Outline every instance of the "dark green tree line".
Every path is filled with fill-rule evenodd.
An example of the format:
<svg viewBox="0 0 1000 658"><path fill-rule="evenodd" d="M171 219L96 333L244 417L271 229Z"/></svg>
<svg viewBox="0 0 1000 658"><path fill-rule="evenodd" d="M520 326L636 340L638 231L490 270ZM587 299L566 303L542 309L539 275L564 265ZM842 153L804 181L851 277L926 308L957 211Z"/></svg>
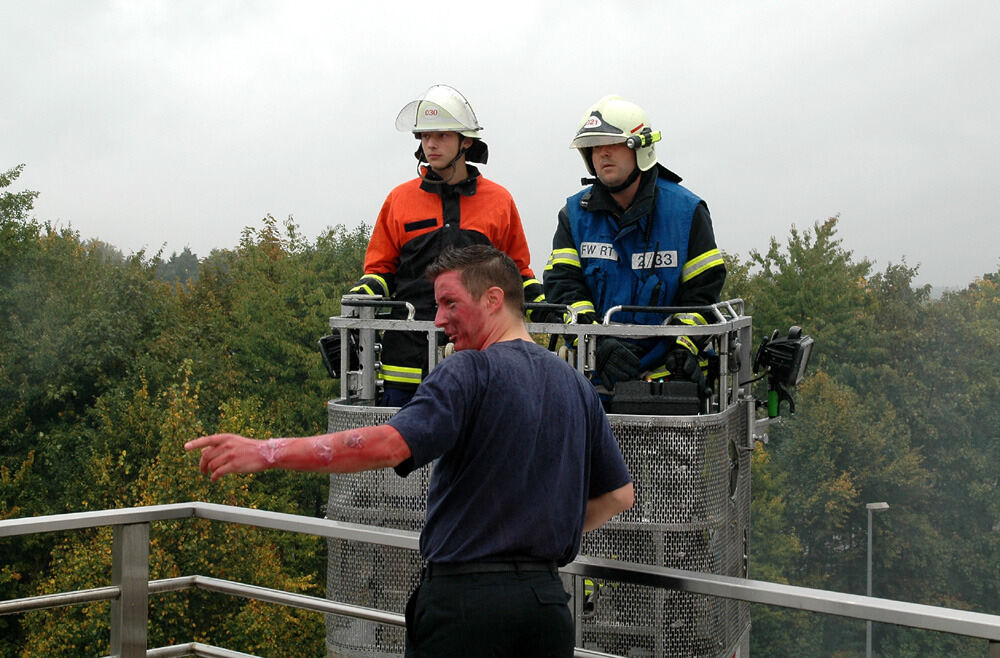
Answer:
<svg viewBox="0 0 1000 658"><path fill-rule="evenodd" d="M796 394L798 413L771 428L769 444L757 447L753 477L753 577L849 593L865 592L868 502L888 501L892 508L875 522L875 595L887 598L996 613L999 583L995 570L1000 517L997 470L997 424L1000 359L990 347L998 337L1000 298L994 275L988 274L962 291L931 300L929 286L913 286L916 268L894 263L877 273L868 261L856 261L836 237L836 217L802 231L793 228L785 246L772 239L767 253L752 251L747 262L735 261L729 295L746 298L757 336L798 323L817 340L809 376ZM755 606L752 646L767 655L854 656L864 652L864 623ZM965 655L986 651L980 642L886 626L876 634L876 647L882 655Z"/></svg>
<svg viewBox="0 0 1000 658"><path fill-rule="evenodd" d="M20 172L19 166L0 179L0 397L0 519L198 499L310 515L322 514L327 484L326 477L270 473L225 486L208 486L182 447L183 441L203 433L235 430L249 435L313 433L326 427L324 401L336 392L317 353L316 339L328 331L328 317L338 313L340 294L359 274L369 229L333 227L313 241L304 240L294 222L265 217L260 226L246 228L235 250L217 250L195 265L183 254L167 262L141 253L125 257L104 242L83 242L72 229L58 229L30 218L35 192L8 192ZM320 595L324 592L324 545L316 538L252 532L242 528L154 526L153 577L213 572L223 577ZM322 618L285 609L262 611L262 605L190 593L153 599L153 641L168 644L196 639L269 655L319 655L322 644ZM0 542L0 597L5 599L106 584L107 554L93 546L110 546L101 532L31 537ZM107 605L73 607L0 619L0 655L93 655L107 652Z"/></svg>
<svg viewBox="0 0 1000 658"><path fill-rule="evenodd" d="M328 479L319 475L266 473L208 486L179 446L196 433L234 430L253 436L315 433L326 425L323 401L337 394L315 348L344 291L360 273L369 228L333 228L309 241L293 222L267 217L243 232L236 247L198 258L193 254L123 256L114 247L31 218L36 191L13 191L21 166L0 174L0 519L198 499L311 515L322 515ZM861 594L865 592L866 503L886 500L892 508L876 520L875 591L880 597L998 613L1000 544L1000 430L1000 270L935 300L927 286L914 286L917 269L900 262L877 272L871 262L856 259L837 237L837 218L830 218L741 258L728 254L727 297L742 297L754 319L755 346L763 335L798 324L817 341L808 377L795 394L798 413L769 428L769 442L753 452L751 578ZM325 553L320 541L207 524L158 524L150 563L154 578L201 573L322 595ZM316 655L322 651L321 618L190 592L152 598L152 642L162 645L195 639L264 655ZM6 599L107 584L107 557L91 549L109 544L101 532L0 540L0 597ZM0 618L0 656L93 654L107 651L107 606L84 606ZM759 655L858 656L864 651L864 623L754 605L752 650ZM942 656L984 652L983 646L958 638L878 626L875 649L882 655Z"/></svg>

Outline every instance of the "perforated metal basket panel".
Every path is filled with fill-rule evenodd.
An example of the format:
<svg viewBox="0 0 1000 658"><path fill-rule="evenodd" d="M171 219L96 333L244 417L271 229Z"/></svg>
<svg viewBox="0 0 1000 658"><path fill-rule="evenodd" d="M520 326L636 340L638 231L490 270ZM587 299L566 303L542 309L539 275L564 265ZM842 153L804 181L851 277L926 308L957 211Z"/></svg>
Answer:
<svg viewBox="0 0 1000 658"><path fill-rule="evenodd" d="M637 486L635 507L600 529L584 536L582 554L733 576L746 576L746 564L750 494L750 465L746 445L748 414L742 404L720 414L688 417L610 416L611 424ZM607 581L590 582L577 577L571 589L577 622L577 645L623 656L720 656L737 643L749 624L749 605L717 598ZM410 593L419 580L421 562L416 552L344 540L328 540L328 597L333 600L402 613ZM388 470L349 475L332 475L327 515L331 519L418 531L423 521L430 466L403 479ZM363 658L402 655L405 639L403 629L328 614L327 644L330 655ZM334 401L328 405L330 431L336 431L385 422L394 410L355 406Z"/></svg>
<svg viewBox="0 0 1000 658"><path fill-rule="evenodd" d="M635 481L636 499L634 507L599 529L584 536L581 552L586 555L733 576L746 576L750 475L749 453L739 447L747 445L747 415L745 406L737 406L722 414L692 417L611 416L612 427ZM750 621L748 604L676 591L605 581L576 581L577 646L625 656L720 656L736 645Z"/></svg>
<svg viewBox="0 0 1000 658"><path fill-rule="evenodd" d="M421 559L416 551L346 540L328 539L328 561L327 596L331 600L402 613L410 593L419 582ZM426 506L426 493L429 485L430 467L425 467L402 479L389 469L352 474L331 474L327 517L341 521L417 531L422 528ZM330 656L357 657L402 656L406 635L402 628L328 614L326 618L328 652ZM396 409L355 406L329 402L329 432L385 423Z"/></svg>

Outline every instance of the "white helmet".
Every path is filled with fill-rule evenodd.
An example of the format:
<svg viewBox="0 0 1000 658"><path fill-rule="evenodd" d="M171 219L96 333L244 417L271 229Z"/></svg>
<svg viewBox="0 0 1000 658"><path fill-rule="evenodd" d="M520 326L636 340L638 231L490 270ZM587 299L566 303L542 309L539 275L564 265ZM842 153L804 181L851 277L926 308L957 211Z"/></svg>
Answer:
<svg viewBox="0 0 1000 658"><path fill-rule="evenodd" d="M486 144L480 138L481 127L469 102L459 91L448 85L439 84L431 87L420 98L409 103L400 110L396 120L396 130L412 132L418 139L423 132L456 132L463 136L476 140L466 153L466 160L473 162L486 163L488 155ZM418 149L416 156L421 161L422 149Z"/></svg>
<svg viewBox="0 0 1000 658"><path fill-rule="evenodd" d="M635 151L637 166L640 171L647 171L656 164L657 160L653 143L660 140L660 132L652 130L645 112L638 106L615 95L609 95L601 99L589 109L580 121L577 132L569 147L579 149L590 174L596 176L590 156L591 149L596 146L623 143Z"/></svg>

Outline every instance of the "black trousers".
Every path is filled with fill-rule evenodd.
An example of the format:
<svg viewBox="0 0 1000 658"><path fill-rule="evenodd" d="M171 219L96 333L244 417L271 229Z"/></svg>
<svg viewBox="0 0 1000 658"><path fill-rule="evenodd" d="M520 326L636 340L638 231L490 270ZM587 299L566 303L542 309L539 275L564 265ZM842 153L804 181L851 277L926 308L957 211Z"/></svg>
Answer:
<svg viewBox="0 0 1000 658"><path fill-rule="evenodd" d="M568 604L569 596L565 591L555 567L549 570L436 575L433 571L426 572L421 583L411 596L406 608L406 658L571 658L574 650L574 627Z"/></svg>

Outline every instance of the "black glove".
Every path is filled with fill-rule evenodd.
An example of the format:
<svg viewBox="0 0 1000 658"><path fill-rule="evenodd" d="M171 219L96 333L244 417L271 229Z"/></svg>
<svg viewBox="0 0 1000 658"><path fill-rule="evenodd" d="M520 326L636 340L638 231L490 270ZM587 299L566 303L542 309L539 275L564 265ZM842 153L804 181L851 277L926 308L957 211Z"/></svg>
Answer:
<svg viewBox="0 0 1000 658"><path fill-rule="evenodd" d="M640 359L626 344L614 338L606 337L599 339L597 344L595 369L603 384L609 390L614 387L615 382L637 379L640 373Z"/></svg>
<svg viewBox="0 0 1000 658"><path fill-rule="evenodd" d="M712 393L700 365L698 358L687 349L679 346L668 353L664 364L666 369L671 373L671 380L690 381L697 384L699 397L705 399Z"/></svg>
<svg viewBox="0 0 1000 658"><path fill-rule="evenodd" d="M549 310L543 318L542 322L557 323L561 324L567 322L567 317L564 317L564 311L558 310Z"/></svg>
<svg viewBox="0 0 1000 658"><path fill-rule="evenodd" d="M532 309L527 311L527 318L529 322L552 323L564 324L564 312L561 310L541 308L543 309Z"/></svg>

